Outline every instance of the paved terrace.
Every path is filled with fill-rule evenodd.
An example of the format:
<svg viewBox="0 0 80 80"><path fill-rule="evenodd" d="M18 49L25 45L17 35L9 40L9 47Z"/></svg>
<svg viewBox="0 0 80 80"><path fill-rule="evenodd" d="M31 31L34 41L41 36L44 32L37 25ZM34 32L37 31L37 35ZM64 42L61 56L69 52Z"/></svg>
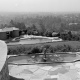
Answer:
<svg viewBox="0 0 80 80"><path fill-rule="evenodd" d="M15 76L13 77L20 78L26 80L80 80L80 62L76 62L78 63L74 63L60 64L51 64L37 65L24 65L20 66L16 65L12 66L14 65L9 65L10 75Z"/></svg>
<svg viewBox="0 0 80 80"><path fill-rule="evenodd" d="M12 77L20 78L26 80L80 80L80 61L75 61L80 59L80 55L76 54L78 55L74 58L74 62L73 62L72 63L68 61L69 62L65 61L68 63L49 63L51 62L46 63L42 63L38 64L39 63L34 63L34 60L32 58L28 58L26 55L25 57L23 56L24 57L21 56L17 58L18 57L14 57L14 58L12 57L8 62L12 63L14 64L10 64L8 65L9 69L9 75L14 76ZM70 58L66 58L66 60L68 59ZM15 58L15 60L13 59ZM72 60L73 61L73 58ZM22 64L24 65L21 65Z"/></svg>

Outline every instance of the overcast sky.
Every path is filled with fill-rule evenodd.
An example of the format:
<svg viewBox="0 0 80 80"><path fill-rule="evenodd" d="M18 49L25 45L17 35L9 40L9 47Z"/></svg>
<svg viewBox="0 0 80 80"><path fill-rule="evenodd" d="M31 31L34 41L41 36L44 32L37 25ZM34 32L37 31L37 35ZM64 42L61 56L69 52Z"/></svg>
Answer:
<svg viewBox="0 0 80 80"><path fill-rule="evenodd" d="M0 11L15 12L80 12L80 0L0 0Z"/></svg>

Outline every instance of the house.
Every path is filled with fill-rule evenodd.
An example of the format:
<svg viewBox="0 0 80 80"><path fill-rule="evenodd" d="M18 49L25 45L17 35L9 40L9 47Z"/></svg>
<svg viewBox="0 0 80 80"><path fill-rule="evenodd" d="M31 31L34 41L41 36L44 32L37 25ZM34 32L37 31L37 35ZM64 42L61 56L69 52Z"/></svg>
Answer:
<svg viewBox="0 0 80 80"><path fill-rule="evenodd" d="M8 35L12 38L17 37L19 37L19 29L14 27L9 27L11 28L3 28L2 31L8 33L10 34Z"/></svg>
<svg viewBox="0 0 80 80"><path fill-rule="evenodd" d="M7 38L7 33L1 29L0 30L0 40L6 40Z"/></svg>

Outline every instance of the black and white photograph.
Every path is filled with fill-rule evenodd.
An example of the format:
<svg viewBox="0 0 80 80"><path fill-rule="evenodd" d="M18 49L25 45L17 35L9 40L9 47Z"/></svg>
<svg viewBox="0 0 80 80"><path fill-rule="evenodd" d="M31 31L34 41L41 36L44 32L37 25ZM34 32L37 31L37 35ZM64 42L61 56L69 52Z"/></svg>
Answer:
<svg viewBox="0 0 80 80"><path fill-rule="evenodd" d="M80 80L80 0L0 0L0 80Z"/></svg>

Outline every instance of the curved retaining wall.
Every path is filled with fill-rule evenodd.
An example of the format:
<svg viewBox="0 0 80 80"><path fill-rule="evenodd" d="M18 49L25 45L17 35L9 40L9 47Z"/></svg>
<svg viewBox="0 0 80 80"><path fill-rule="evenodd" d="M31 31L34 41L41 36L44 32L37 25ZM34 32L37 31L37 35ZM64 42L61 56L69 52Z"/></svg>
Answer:
<svg viewBox="0 0 80 80"><path fill-rule="evenodd" d="M1 71L0 72L0 80L10 80L9 74L8 65L7 61L6 61Z"/></svg>
<svg viewBox="0 0 80 80"><path fill-rule="evenodd" d="M9 77L9 73L7 59L6 61L7 55L7 46L4 41L1 41L0 39L0 80L10 80Z"/></svg>

